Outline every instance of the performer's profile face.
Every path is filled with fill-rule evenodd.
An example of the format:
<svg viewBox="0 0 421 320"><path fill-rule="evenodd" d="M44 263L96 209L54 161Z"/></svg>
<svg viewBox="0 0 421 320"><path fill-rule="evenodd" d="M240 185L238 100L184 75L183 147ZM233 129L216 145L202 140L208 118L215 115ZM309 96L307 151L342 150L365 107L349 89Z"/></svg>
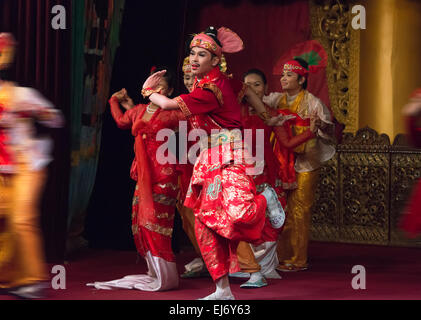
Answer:
<svg viewBox="0 0 421 320"><path fill-rule="evenodd" d="M194 78L195 78L191 72L189 73L184 73L183 80L185 86L188 90L190 92L192 91L194 82Z"/></svg>
<svg viewBox="0 0 421 320"><path fill-rule="evenodd" d="M280 81L283 90L295 90L300 88L301 86L299 83L298 74L290 71L284 71L282 74Z"/></svg>
<svg viewBox="0 0 421 320"><path fill-rule="evenodd" d="M216 66L217 66L219 62L219 58L217 56L213 56L210 51L199 47L193 47L190 51L189 59L193 75L199 77L199 78L203 76L210 71Z"/></svg>
<svg viewBox="0 0 421 320"><path fill-rule="evenodd" d="M265 94L266 88L266 86L261 76L257 74L253 73L249 73L244 79L244 82L253 90L260 99L262 99Z"/></svg>

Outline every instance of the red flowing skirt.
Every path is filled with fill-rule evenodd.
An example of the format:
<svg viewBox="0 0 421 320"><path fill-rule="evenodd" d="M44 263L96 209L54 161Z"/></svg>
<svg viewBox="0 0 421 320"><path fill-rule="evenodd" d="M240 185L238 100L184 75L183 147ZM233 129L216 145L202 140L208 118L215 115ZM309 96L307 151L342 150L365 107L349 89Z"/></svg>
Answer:
<svg viewBox="0 0 421 320"><path fill-rule="evenodd" d="M149 250L153 256L160 257L170 262L175 262L175 256L172 250L171 241L173 230L176 200L178 193L178 186L174 180L169 182L162 182L153 185L154 215L149 215L149 220L140 219L139 214L139 206L143 205L139 201L138 190L137 186L134 194L132 220L132 230L137 251L144 257Z"/></svg>

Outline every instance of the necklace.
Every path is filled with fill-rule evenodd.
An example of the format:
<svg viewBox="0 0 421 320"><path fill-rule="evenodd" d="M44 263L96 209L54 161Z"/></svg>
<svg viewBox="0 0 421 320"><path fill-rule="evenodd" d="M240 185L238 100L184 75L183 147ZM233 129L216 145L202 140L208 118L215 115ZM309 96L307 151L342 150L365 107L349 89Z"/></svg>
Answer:
<svg viewBox="0 0 421 320"><path fill-rule="evenodd" d="M292 104L290 103L293 102L295 100L299 93L298 94L291 96L287 94L287 100L288 104Z"/></svg>
<svg viewBox="0 0 421 320"><path fill-rule="evenodd" d="M149 104L147 107L146 111L150 114L154 114L158 109L159 108L153 109L151 107L152 104Z"/></svg>

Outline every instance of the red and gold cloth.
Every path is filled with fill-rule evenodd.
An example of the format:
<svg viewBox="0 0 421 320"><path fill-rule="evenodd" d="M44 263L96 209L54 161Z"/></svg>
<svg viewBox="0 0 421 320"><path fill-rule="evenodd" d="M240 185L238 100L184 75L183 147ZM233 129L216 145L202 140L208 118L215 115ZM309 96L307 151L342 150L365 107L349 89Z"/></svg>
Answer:
<svg viewBox="0 0 421 320"><path fill-rule="evenodd" d="M132 226L135 242L138 252L143 255L150 250L153 256L161 257L170 262L174 262L175 258L171 248L171 241L176 201L179 189L178 180L180 172L179 165L170 163L160 164L157 158L157 150L165 142L157 141L156 136L159 130L166 128L174 129L178 128L180 120L186 120L180 110L168 111L157 110L149 121L143 121L142 118L146 110L147 105L138 105L122 114L117 98L111 98L109 102L111 106L111 112L119 128L124 129L130 129L135 137L135 156L130 173L132 178L137 181L137 186L134 194L132 220Z"/></svg>
<svg viewBox="0 0 421 320"><path fill-rule="evenodd" d="M242 123L239 102L239 96L244 95L245 87L242 82L230 78L219 70L219 67L214 67L204 78L199 81L195 81L192 92L188 94L183 94L175 98L180 108L186 117L188 117L193 128L200 128L205 130L210 134L210 128L218 128L233 129L242 127ZM200 115L201 120L190 119L190 117Z"/></svg>
<svg viewBox="0 0 421 320"><path fill-rule="evenodd" d="M201 252L212 278L216 280L230 272L240 271L236 251L239 241L253 241L259 239L265 222L266 200L263 196L257 195L255 185L251 176L246 174L251 165L246 162L247 156L244 148L242 139L237 137L242 127L241 108L239 103L242 99L245 91L245 86L240 82L228 77L215 66L200 82L196 82L191 93L177 97L176 101L193 128L200 128L211 134L211 129L225 129L220 136L211 137L209 147L202 151L195 165L188 192L186 197L185 206L192 208L196 218L195 225L196 235Z"/></svg>
<svg viewBox="0 0 421 320"><path fill-rule="evenodd" d="M257 145L257 130L263 130L264 134L264 166L261 174L253 176L258 193L264 190L265 185L270 185L276 192L280 201L282 206L286 209L286 196L285 189L291 189L296 188L296 180L295 176L293 148L305 142L314 136L309 130L297 136L293 136L291 130L289 122L284 123L284 125L279 127L268 127L262 120L248 105L242 105L242 113L244 129L252 129L252 146ZM282 229L274 229L267 218L261 239L253 242L255 246L267 241L276 241ZM276 111L265 105L267 111L275 117ZM270 139L272 134L277 138L275 146L272 146ZM257 150L252 147L252 154L257 154Z"/></svg>
<svg viewBox="0 0 421 320"><path fill-rule="evenodd" d="M265 223L266 200L263 196L257 195L252 177L246 174L246 164L231 165L226 164L221 167L217 164L205 164L198 162L195 168L191 184L195 191L191 190L192 193L187 195L185 205L193 208L196 217L195 224L196 237L204 260L213 279L216 280L228 273L233 273L240 270L236 250L240 240L249 242L259 240ZM231 148L229 142L224 148ZM241 148L233 152L242 152Z"/></svg>

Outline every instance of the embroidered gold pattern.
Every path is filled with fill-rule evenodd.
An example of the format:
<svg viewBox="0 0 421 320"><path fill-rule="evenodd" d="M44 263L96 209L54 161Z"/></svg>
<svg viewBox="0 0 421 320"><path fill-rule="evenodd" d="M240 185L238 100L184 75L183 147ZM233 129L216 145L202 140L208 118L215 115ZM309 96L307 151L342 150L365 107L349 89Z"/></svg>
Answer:
<svg viewBox="0 0 421 320"><path fill-rule="evenodd" d="M177 200L175 199L170 198L165 195L161 194L153 194L153 201L164 205L173 206L176 204Z"/></svg>
<svg viewBox="0 0 421 320"><path fill-rule="evenodd" d="M173 228L167 228L160 226L156 224L148 223L147 222L144 226L145 228L149 230L160 234L168 237L172 236Z"/></svg>
<svg viewBox="0 0 421 320"><path fill-rule="evenodd" d="M132 231L133 235L137 235L139 232L139 230L138 225L132 225Z"/></svg>
<svg viewBox="0 0 421 320"><path fill-rule="evenodd" d="M208 50L214 52L216 52L217 48L218 47L214 44L208 41L200 39L194 39L196 40L192 41L190 47L200 47Z"/></svg>
<svg viewBox="0 0 421 320"><path fill-rule="evenodd" d="M178 105L180 109L186 118L192 115L190 111L182 98L178 96L174 99Z"/></svg>
<svg viewBox="0 0 421 320"><path fill-rule="evenodd" d="M175 191L176 190L178 189L178 186L173 184L174 183L168 183L164 184L158 184L156 185L163 189L168 188L170 188Z"/></svg>
<svg viewBox="0 0 421 320"><path fill-rule="evenodd" d="M211 82L206 82L200 85L203 89L206 89L212 91L215 95L220 105L222 106L224 102L223 101L223 96L221 91L216 84L215 84Z"/></svg>
<svg viewBox="0 0 421 320"><path fill-rule="evenodd" d="M155 216L159 219L169 219L169 217L170 217L168 212L163 212L165 213L158 214Z"/></svg>

